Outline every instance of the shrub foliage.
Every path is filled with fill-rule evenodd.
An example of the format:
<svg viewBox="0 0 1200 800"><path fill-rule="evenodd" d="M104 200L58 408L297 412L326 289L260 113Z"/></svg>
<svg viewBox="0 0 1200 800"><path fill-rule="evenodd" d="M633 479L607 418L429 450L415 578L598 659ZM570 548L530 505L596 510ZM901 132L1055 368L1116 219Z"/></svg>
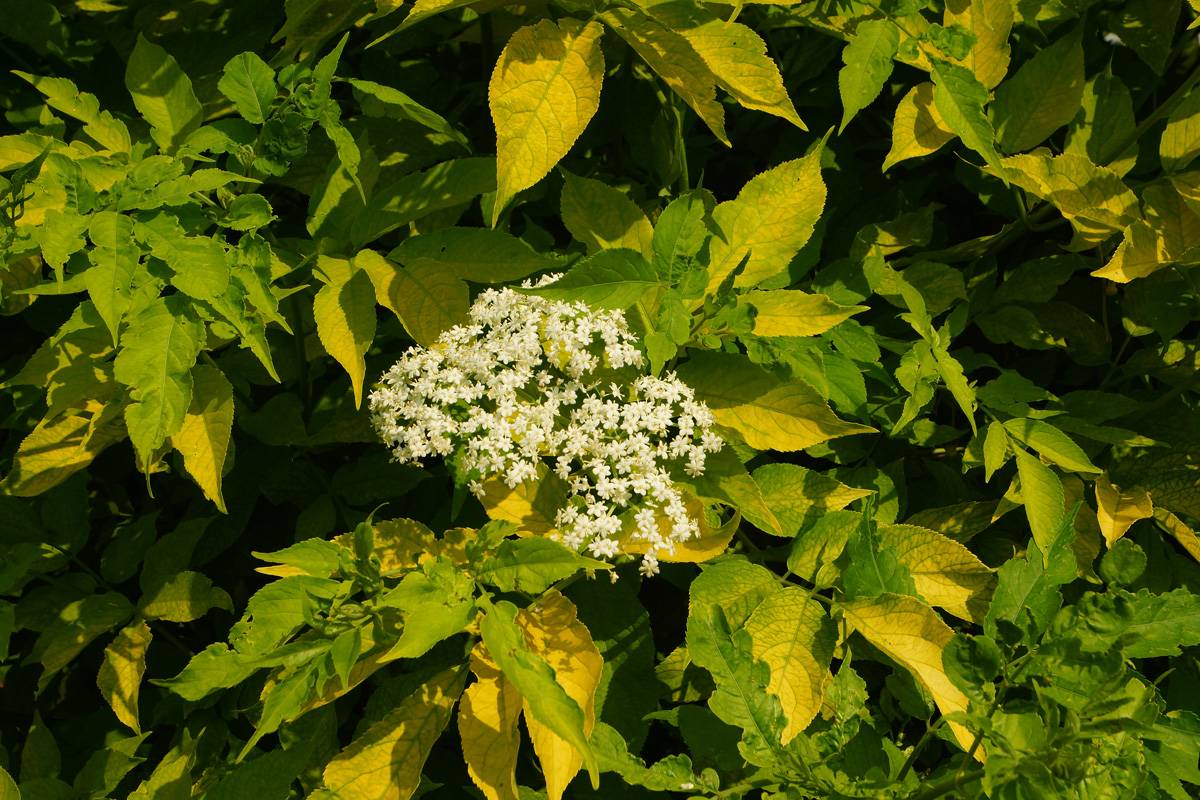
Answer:
<svg viewBox="0 0 1200 800"><path fill-rule="evenodd" d="M1200 286L1200 51L1196 0L807 0L750 4L683 0L414 0L24 0L3 9L0 166L0 800L480 797L492 800L676 797L1184 800L1200 788L1200 414ZM371 394L401 356L439 363L487 291L520 309L567 308L596 329L619 324L636 351L581 372L560 329L526 325L547 380L509 387L509 400L449 393L437 401L456 432L486 418L526 460L491 470L469 431L414 464L391 459L407 429ZM554 460L573 446L564 411L541 418L558 451L529 439L530 392L572 387L595 399L594 458ZM659 505L612 501L626 448L656 463ZM639 440L630 416L595 422L663 385L682 409ZM434 389L415 372L406 399Z"/></svg>

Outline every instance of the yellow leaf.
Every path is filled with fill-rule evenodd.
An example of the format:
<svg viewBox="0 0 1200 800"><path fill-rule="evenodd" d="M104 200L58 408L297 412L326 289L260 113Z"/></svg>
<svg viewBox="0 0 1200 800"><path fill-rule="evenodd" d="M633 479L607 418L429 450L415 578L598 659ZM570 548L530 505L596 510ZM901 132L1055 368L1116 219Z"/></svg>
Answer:
<svg viewBox="0 0 1200 800"><path fill-rule="evenodd" d="M780 536L795 536L828 512L843 509L852 502L872 494L872 490L847 486L829 476L792 464L766 464L754 470L753 479L760 487L764 501L774 513L780 524Z"/></svg>
<svg viewBox="0 0 1200 800"><path fill-rule="evenodd" d="M649 12L662 23L685 38L711 71L718 85L744 107L765 112L782 118L804 130L808 130L797 114L784 86L778 67L767 54L765 43L757 33L743 24L723 20L699 6L679 3L660 3L649 8Z"/></svg>
<svg viewBox="0 0 1200 800"><path fill-rule="evenodd" d="M459 706L458 727L465 761L472 780L488 800L518 800L518 790L515 778L515 770L520 742L518 723L522 709L522 696L495 664L483 643L479 642L471 652L471 670L479 679L466 689Z"/></svg>
<svg viewBox="0 0 1200 800"><path fill-rule="evenodd" d="M885 173L890 166L905 160L933 153L956 137L934 105L934 83L926 82L913 87L897 106L892 127L893 135L891 148L884 161L882 169Z"/></svg>
<svg viewBox="0 0 1200 800"><path fill-rule="evenodd" d="M580 177L563 170L565 181L561 197L561 211L564 224L575 239L585 245L589 255L603 249L626 248L641 252L649 261L653 256L653 227L643 211L621 191L599 181Z"/></svg>
<svg viewBox="0 0 1200 800"><path fill-rule="evenodd" d="M976 36L976 41L968 55L958 62L972 71L980 82L989 90L994 89L1003 79L1007 72L1010 59L1009 35L1014 21L1014 4L1009 0L947 0L944 13L943 25L947 28L957 23Z"/></svg>
<svg viewBox="0 0 1200 800"><path fill-rule="evenodd" d="M719 204L711 214L718 233L711 241L709 293L714 292L723 280L749 255L744 271L734 280L737 287L754 286L782 271L810 237L824 206L826 191L820 172L821 147L803 158L786 162L748 181L734 200Z"/></svg>
<svg viewBox="0 0 1200 800"><path fill-rule="evenodd" d="M784 381L767 372L743 356L730 354L700 353L679 368L678 375L695 390L697 400L707 404L719 425L734 431L751 447L761 450L797 451L840 436L876 432L873 428L838 419L823 399L803 380Z"/></svg>
<svg viewBox="0 0 1200 800"><path fill-rule="evenodd" d="M524 636L527 648L545 660L554 671L556 681L584 712L584 734L590 736L595 722L595 692L599 685L604 662L587 628L577 620L575 606L555 589L540 597L537 603L519 612L516 621ZM549 800L560 800L568 784L582 766L582 756L575 748L533 717L527 701L524 705L525 721L546 782Z"/></svg>
<svg viewBox="0 0 1200 800"><path fill-rule="evenodd" d="M864 306L847 306L834 303L825 295L808 293L798 290L773 290L769 291L753 291L743 296L744 300L754 306L757 312L753 334L766 337L787 336L815 336L826 331L854 315L868 309Z"/></svg>
<svg viewBox="0 0 1200 800"><path fill-rule="evenodd" d="M1154 512L1154 519L1169 533L1176 539L1179 543L1196 561L1200 562L1200 537L1171 512L1163 508L1156 508Z"/></svg>
<svg viewBox="0 0 1200 800"><path fill-rule="evenodd" d="M350 268L333 280L319 290L314 300L313 311L320 340L325 349L349 373L353 387L356 408L360 407L365 376L365 356L374 338L376 329L375 296L369 276L361 270Z"/></svg>
<svg viewBox="0 0 1200 800"><path fill-rule="evenodd" d="M440 543L433 531L421 523L408 519L399 518L374 523L374 554L380 558L382 572L412 569L440 555ZM347 548L353 548L353 534L347 533L335 538L336 543Z"/></svg>
<svg viewBox="0 0 1200 800"><path fill-rule="evenodd" d="M512 488L508 487L501 477L493 477L483 482L483 496L479 499L490 519L516 522L520 527L518 534L523 535L546 535L555 531L555 520L558 510L565 506L569 487L558 475L539 462L537 477Z"/></svg>
<svg viewBox="0 0 1200 800"><path fill-rule="evenodd" d="M435 344L440 334L454 326L466 324L469 319L469 292L466 284L456 276L452 269L432 259L415 258L409 260L407 267L401 268L381 259L368 259L373 271L368 271L378 295L387 299L385 306L393 310L414 340L426 348ZM390 276L381 264L392 267Z"/></svg>
<svg viewBox="0 0 1200 800"><path fill-rule="evenodd" d="M1110 547L1125 534L1131 525L1138 520L1151 518L1155 511L1149 492L1139 488L1123 492L1120 487L1113 484L1106 471L1095 479L1095 490L1100 528L1106 544Z"/></svg>
<svg viewBox="0 0 1200 800"><path fill-rule="evenodd" d="M35 496L59 484L75 472L88 466L103 449L126 436L118 414L112 411L120 406L107 406L93 417L63 415L40 422L22 442L13 458L12 469L0 487L0 493L26 497Z"/></svg>
<svg viewBox="0 0 1200 800"><path fill-rule="evenodd" d="M208 497L222 513L226 513L221 487L224 465L231 434L234 410L232 385L219 369L200 364L192 370L193 392L190 404L179 432L170 438L171 444L182 455L185 468Z"/></svg>
<svg viewBox="0 0 1200 800"><path fill-rule="evenodd" d="M145 670L145 654L151 639L151 631L146 621L140 619L122 630L104 651L104 659L97 677L97 686L121 722L140 734L138 700L141 680Z"/></svg>
<svg viewBox="0 0 1200 800"><path fill-rule="evenodd" d="M765 662L770 668L768 691L779 697L787 723L782 734L782 741L785 745L808 726L820 710L826 682L830 679L829 668L836 637L836 629L822 605L812 600L807 592L795 587L786 587L765 598L746 621L745 628L751 635L754 658Z"/></svg>
<svg viewBox="0 0 1200 800"><path fill-rule="evenodd" d="M846 620L873 645L907 669L930 694L943 714L968 710L968 698L947 678L942 665L942 652L954 633L930 607L913 597L885 593L879 596L861 599L842 604ZM948 725L963 748L969 748L974 738L971 732L960 724L952 722ZM983 750L977 748L976 755L982 762Z"/></svg>
<svg viewBox="0 0 1200 800"><path fill-rule="evenodd" d="M1138 219L1125 229L1124 238L1106 265L1091 272L1091 276L1103 278L1119 283L1126 283L1151 274L1168 265L1160 259L1158 235L1150 225Z"/></svg>
<svg viewBox="0 0 1200 800"><path fill-rule="evenodd" d="M604 28L598 23L565 18L556 23L546 20L521 28L510 39L496 65L489 86L489 102L497 133L497 187L491 225L495 227L506 204L519 192L536 184L570 149L597 110L605 65L599 43Z"/></svg>
<svg viewBox="0 0 1200 800"><path fill-rule="evenodd" d="M967 621L982 623L987 614L994 585L994 577L991 570L964 546L934 531L911 525L881 525L878 529L880 545L894 550L898 559L907 567L912 577L917 591L925 601Z"/></svg>
<svg viewBox="0 0 1200 800"><path fill-rule="evenodd" d="M724 129L724 113L722 105L716 100L715 86L717 79L687 38L645 15L628 9L613 7L600 16L614 29L670 88L687 103L723 143L730 144Z"/></svg>
<svg viewBox="0 0 1200 800"><path fill-rule="evenodd" d="M422 768L434 745L450 718L453 706L462 692L467 672L463 667L453 667L440 673L404 700L383 718L358 737L328 764L324 771L325 787L340 800L406 800L415 793L420 783Z"/></svg>

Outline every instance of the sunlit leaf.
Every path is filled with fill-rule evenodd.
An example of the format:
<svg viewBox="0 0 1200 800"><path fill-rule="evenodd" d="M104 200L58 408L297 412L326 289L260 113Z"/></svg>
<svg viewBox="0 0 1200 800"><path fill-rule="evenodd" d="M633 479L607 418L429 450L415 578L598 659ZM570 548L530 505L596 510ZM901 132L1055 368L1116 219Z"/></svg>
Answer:
<svg viewBox="0 0 1200 800"><path fill-rule="evenodd" d="M136 733L141 733L138 705L140 685L145 669L145 655L152 638L150 629L145 620L139 620L122 630L104 651L104 659L97 677L98 687L119 719Z"/></svg>

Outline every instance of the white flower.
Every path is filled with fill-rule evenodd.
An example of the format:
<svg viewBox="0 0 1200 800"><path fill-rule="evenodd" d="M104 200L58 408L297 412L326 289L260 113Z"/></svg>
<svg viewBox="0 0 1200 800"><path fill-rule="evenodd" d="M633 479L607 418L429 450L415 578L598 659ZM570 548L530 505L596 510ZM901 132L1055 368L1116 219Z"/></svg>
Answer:
<svg viewBox="0 0 1200 800"><path fill-rule="evenodd" d="M381 378L382 387L370 395L371 420L396 459L404 464L432 456L446 458L478 498L484 495L483 482L496 476L511 488L538 476L540 468L552 470L568 487L569 504L557 511L555 540L600 559L622 555L621 542L628 541L646 549L640 569L644 575L658 574L658 557L699 532L670 476L670 469L680 469L694 477L703 473L707 455L722 449L711 412L673 373L661 378L641 374L615 378L612 371L642 367L643 357L621 311L596 311L581 303L567 303L491 288L480 295L470 310L470 324L446 330L432 348L413 347Z"/></svg>

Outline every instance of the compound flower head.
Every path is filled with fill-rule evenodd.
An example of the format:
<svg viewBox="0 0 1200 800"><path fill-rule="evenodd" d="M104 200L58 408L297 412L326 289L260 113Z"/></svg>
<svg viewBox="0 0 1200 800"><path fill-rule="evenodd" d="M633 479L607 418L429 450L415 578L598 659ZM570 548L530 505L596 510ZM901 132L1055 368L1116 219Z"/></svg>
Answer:
<svg viewBox="0 0 1200 800"><path fill-rule="evenodd" d="M696 477L704 471L706 455L722 448L722 439L712 431L713 415L673 373L661 378L644 375L613 377L643 366L643 357L621 311L596 311L582 302L568 303L521 294L510 289L489 289L480 295L470 310L470 323L447 330L432 348L412 348L382 378L382 387L369 396L373 424L398 461L405 463L428 457L444 457L479 498L484 494L483 482L497 477L511 488L537 476L541 463L569 485L569 503L557 512L555 539L600 559L620 555L623 540L645 547L641 570L647 575L658 572L658 556L699 533L669 475L672 466Z"/></svg>

